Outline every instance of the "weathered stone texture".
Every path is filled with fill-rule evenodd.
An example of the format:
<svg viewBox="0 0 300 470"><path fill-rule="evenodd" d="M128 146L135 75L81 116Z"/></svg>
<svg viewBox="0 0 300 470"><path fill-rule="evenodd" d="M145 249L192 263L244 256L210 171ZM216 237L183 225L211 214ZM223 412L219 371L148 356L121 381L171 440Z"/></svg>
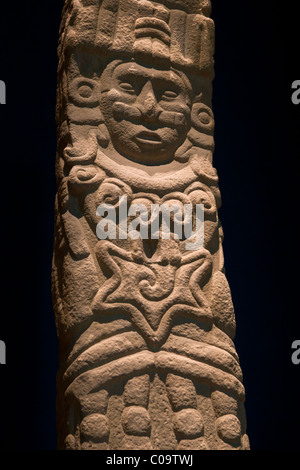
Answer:
<svg viewBox="0 0 300 470"><path fill-rule="evenodd" d="M213 72L214 28L208 0L162 0L158 2L142 0L65 0L58 51L59 57L57 115L58 135L56 171L57 176L56 229L53 263L53 299L60 345L60 365L57 382L58 445L60 449L156 449L161 450L248 449L244 404L245 397L239 360L234 346L235 320L230 290L225 276L222 248L223 234L218 212L221 203L217 173L212 165L214 122L211 101ZM134 218L134 204L178 206L192 205L193 230L195 229L196 205L204 204L204 244L201 248L187 249L188 237L164 239L161 219L156 218L158 238L146 240L125 236ZM98 223L107 216L96 211L100 204L113 206L118 217L115 240L100 239L97 233ZM135 230L149 230L149 220L144 218ZM127 201L125 218L122 202Z"/></svg>

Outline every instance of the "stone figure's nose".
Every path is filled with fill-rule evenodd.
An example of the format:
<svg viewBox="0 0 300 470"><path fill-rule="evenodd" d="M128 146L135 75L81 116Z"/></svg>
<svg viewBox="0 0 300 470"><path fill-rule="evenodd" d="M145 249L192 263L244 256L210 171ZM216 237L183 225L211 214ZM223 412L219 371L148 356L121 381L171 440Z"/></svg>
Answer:
<svg viewBox="0 0 300 470"><path fill-rule="evenodd" d="M146 120L153 120L157 118L159 110L159 108L151 82L149 80L144 86L137 100L136 104L139 109Z"/></svg>

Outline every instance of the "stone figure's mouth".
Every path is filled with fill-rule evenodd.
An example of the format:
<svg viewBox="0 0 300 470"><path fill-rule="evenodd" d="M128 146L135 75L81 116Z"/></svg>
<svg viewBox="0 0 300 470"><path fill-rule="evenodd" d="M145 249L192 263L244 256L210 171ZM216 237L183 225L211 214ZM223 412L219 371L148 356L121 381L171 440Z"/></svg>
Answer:
<svg viewBox="0 0 300 470"><path fill-rule="evenodd" d="M159 147L162 145L162 141L160 137L157 133L148 131L144 131L136 135L134 139L137 143L143 147L148 148Z"/></svg>

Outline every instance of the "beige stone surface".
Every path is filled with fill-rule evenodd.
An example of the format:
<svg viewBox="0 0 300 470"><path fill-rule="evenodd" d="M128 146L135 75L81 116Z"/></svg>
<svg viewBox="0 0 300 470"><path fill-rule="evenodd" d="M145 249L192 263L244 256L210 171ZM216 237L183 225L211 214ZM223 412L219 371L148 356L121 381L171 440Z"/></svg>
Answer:
<svg viewBox="0 0 300 470"><path fill-rule="evenodd" d="M211 107L214 43L214 24L210 17L210 2L206 0L163 0L155 2L144 0L66 0L63 11L58 52L59 57L57 107L58 138L56 168L57 188L52 286L57 329L60 346L60 363L57 380L58 447L62 449L129 450L204 450L249 449L244 404L245 396L239 359L234 346L235 319L230 290L225 275L222 247L223 235L218 213L221 203L217 173L212 164L214 145L214 117ZM196 230L196 206L204 205L204 243L194 249L188 248L189 236L176 237L177 219L173 213L170 239L164 238L163 220L156 216L157 239L131 238L133 229L150 233L150 207L171 207L175 204L184 211L191 206L192 228ZM117 218L115 239L101 239L97 231L101 221L106 221L107 213L98 213L103 203L114 209ZM135 204L143 204L149 211L146 217L133 227ZM122 203L125 199L127 203L124 219Z"/></svg>

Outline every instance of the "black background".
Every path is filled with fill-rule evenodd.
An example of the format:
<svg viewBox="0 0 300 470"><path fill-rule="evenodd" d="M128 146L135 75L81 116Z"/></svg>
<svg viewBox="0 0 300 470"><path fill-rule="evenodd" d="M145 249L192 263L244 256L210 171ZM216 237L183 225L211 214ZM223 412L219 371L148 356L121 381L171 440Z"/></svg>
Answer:
<svg viewBox="0 0 300 470"><path fill-rule="evenodd" d="M237 322L236 345L244 375L248 432L253 450L296 450L300 439L300 413L299 386L300 366L291 364L292 342L300 337L299 304L299 193L299 143L300 106L291 103L291 83L300 78L299 55L300 50L298 2L263 0L259 2L213 0L213 18L216 24L216 77L214 81L214 111L216 120L214 164L219 173L223 204L220 214L225 234L224 244L226 273L231 287ZM29 2L2 2L0 9L0 79L7 83L7 104L0 106L1 274L1 300L0 337L7 345L7 365L0 366L0 449L51 450L56 448L55 387L57 364L57 343L50 291L50 280L53 237L53 212L55 189L54 167L56 140L55 113L57 56L56 52L62 0L33 0Z"/></svg>

